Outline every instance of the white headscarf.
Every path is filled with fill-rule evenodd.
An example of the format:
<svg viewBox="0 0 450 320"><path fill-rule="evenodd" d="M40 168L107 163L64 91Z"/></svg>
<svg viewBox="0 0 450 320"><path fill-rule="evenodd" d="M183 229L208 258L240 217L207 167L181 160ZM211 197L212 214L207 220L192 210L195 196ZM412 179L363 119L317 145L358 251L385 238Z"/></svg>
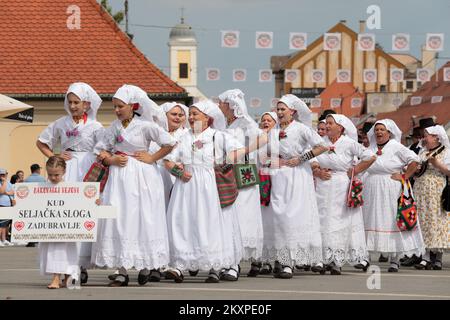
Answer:
<svg viewBox="0 0 450 320"><path fill-rule="evenodd" d="M224 92L218 96L219 100L225 103L229 103L230 108L232 109L236 118L245 118L249 122L255 124L255 121L249 116L246 104L244 98L244 93L239 89L232 89Z"/></svg>
<svg viewBox="0 0 450 320"><path fill-rule="evenodd" d="M276 113L277 112L265 112L261 115L260 120L262 120L263 116L267 114L267 115L271 116L271 119L272 117L277 124L278 122L278 117Z"/></svg>
<svg viewBox="0 0 450 320"><path fill-rule="evenodd" d="M180 103L174 102L167 102L161 105L160 106L160 107L164 113L167 120L167 112L168 112L175 107L178 106L181 108L185 115L185 122L183 125L183 127L188 127L189 125L188 119L189 113L188 107L185 105ZM167 125L168 125L168 121L166 120ZM168 130L168 127L165 129Z"/></svg>
<svg viewBox="0 0 450 320"><path fill-rule="evenodd" d="M122 101L127 104L133 104L133 110L144 120L152 122L155 122L163 128L167 128L167 119L164 112L162 110L155 102L150 99L145 91L138 87L133 85L129 85L125 84L117 90L113 97L118 99Z"/></svg>
<svg viewBox="0 0 450 320"><path fill-rule="evenodd" d="M294 114L294 119L301 122L305 125L311 128L312 128L312 113L311 111L306 104L306 103L296 96L292 94L287 94L282 96L278 102L282 102L283 103L290 109L295 110L297 111L295 115Z"/></svg>
<svg viewBox="0 0 450 320"><path fill-rule="evenodd" d="M393 120L389 119L382 119L384 120L379 120L375 122L375 123L368 132L367 134L371 145L376 145L375 128L377 124L381 124L385 126L387 130L391 133L393 137L396 141L401 143L402 132L401 131Z"/></svg>
<svg viewBox="0 0 450 320"><path fill-rule="evenodd" d="M356 141L358 141L357 129L351 120L345 116L340 114L330 114L326 116L329 117L333 117L333 118L337 124L341 125L344 129L344 134Z"/></svg>
<svg viewBox="0 0 450 320"><path fill-rule="evenodd" d="M221 130L225 130L226 126L226 121L224 116L222 112L219 108L217 104L216 104L212 101L208 99L204 100L202 100L193 104L189 107L195 107L201 111L203 113L210 117L214 120L212 125L210 126L214 129Z"/></svg>
<svg viewBox="0 0 450 320"><path fill-rule="evenodd" d="M439 140L441 144L450 149L450 143L449 138L443 126L439 125L434 125L436 126L429 127L425 129L428 133L429 134L433 135L437 135Z"/></svg>
<svg viewBox="0 0 450 320"><path fill-rule="evenodd" d="M64 107L67 113L71 115L69 108L68 96L69 92L75 94L81 101L85 102L89 102L90 106L86 113L87 113L88 118L92 120L96 120L97 112L102 102L102 100L100 97L92 87L86 83L78 82L79 83L74 83L70 85L65 96Z"/></svg>

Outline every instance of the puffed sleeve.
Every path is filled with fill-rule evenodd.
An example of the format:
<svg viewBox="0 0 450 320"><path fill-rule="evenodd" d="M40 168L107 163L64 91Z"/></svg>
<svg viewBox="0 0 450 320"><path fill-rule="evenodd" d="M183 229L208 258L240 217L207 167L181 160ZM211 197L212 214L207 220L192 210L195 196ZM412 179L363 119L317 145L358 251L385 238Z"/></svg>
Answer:
<svg viewBox="0 0 450 320"><path fill-rule="evenodd" d="M181 137L176 146L172 150L171 152L164 157L164 160L172 161L173 162L177 162L181 161L181 151L186 143L188 143L187 141L188 137L186 136L182 136L184 137Z"/></svg>
<svg viewBox="0 0 450 320"><path fill-rule="evenodd" d="M419 157L416 153L404 146L399 143L399 149L396 153L396 154L405 165L409 165L412 162L420 162L420 158Z"/></svg>
<svg viewBox="0 0 450 320"><path fill-rule="evenodd" d="M325 143L318 133L311 128L307 127L302 124L301 137L299 138L305 142L312 148L319 145L324 145Z"/></svg>
<svg viewBox="0 0 450 320"><path fill-rule="evenodd" d="M55 121L51 123L50 123L39 136L38 140L42 143L46 144L52 151L54 147L54 146L60 137L59 136L57 128L57 122L59 121Z"/></svg>
<svg viewBox="0 0 450 320"><path fill-rule="evenodd" d="M106 129L102 129L101 136L99 136L99 140L97 141L93 151L94 154L98 154L102 151L104 150L108 151L112 151L112 150L114 146L115 134L116 130L113 123L111 126Z"/></svg>
<svg viewBox="0 0 450 320"><path fill-rule="evenodd" d="M349 141L351 141L352 147L351 149L353 154L352 155L357 157L362 161L366 161L371 159L375 154L369 149L365 147L361 144L349 138Z"/></svg>
<svg viewBox="0 0 450 320"><path fill-rule="evenodd" d="M444 156L443 161L444 165L450 170L450 151L447 147L446 154Z"/></svg>
<svg viewBox="0 0 450 320"><path fill-rule="evenodd" d="M176 140L166 131L154 123L148 122L143 127L143 131L144 135L147 140L156 142L159 146L173 146L176 144Z"/></svg>

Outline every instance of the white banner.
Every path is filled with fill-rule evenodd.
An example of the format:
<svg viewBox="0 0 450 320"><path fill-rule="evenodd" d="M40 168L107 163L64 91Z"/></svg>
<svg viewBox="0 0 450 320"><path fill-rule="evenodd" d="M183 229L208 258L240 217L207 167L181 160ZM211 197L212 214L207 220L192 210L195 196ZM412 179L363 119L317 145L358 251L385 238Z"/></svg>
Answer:
<svg viewBox="0 0 450 320"><path fill-rule="evenodd" d="M392 50L395 51L409 51L410 49L410 35L408 34L402 33L398 33L393 35L392 36Z"/></svg>
<svg viewBox="0 0 450 320"><path fill-rule="evenodd" d="M338 69L337 72L337 82L340 83L347 83L351 81L351 71L348 69Z"/></svg>
<svg viewBox="0 0 450 320"><path fill-rule="evenodd" d="M430 81L431 75L431 70L424 68L418 68L416 72L417 81L423 82L427 82Z"/></svg>
<svg viewBox="0 0 450 320"><path fill-rule="evenodd" d="M272 70L270 69L263 69L259 70L259 82L272 82Z"/></svg>
<svg viewBox="0 0 450 320"><path fill-rule="evenodd" d="M239 31L221 31L221 45L222 47L231 48L238 48L239 46Z"/></svg>
<svg viewBox="0 0 450 320"><path fill-rule="evenodd" d="M290 83L298 81L300 77L300 74L298 69L286 69L285 72L285 81L286 83Z"/></svg>
<svg viewBox="0 0 450 320"><path fill-rule="evenodd" d="M444 34L442 33L427 33L426 38L426 50L429 51L440 51L444 50Z"/></svg>
<svg viewBox="0 0 450 320"><path fill-rule="evenodd" d="M363 77L364 83L373 83L377 82L377 69L364 69L363 72Z"/></svg>
<svg viewBox="0 0 450 320"><path fill-rule="evenodd" d="M289 37L289 49L294 50L306 50L307 48L307 33L290 32Z"/></svg>
<svg viewBox="0 0 450 320"><path fill-rule="evenodd" d="M414 96L416 97L411 97L410 99L410 103L413 107L413 105L418 105L422 103L422 97L420 96Z"/></svg>
<svg viewBox="0 0 450 320"><path fill-rule="evenodd" d="M325 82L325 71L322 69L313 69L311 73L311 81L315 83Z"/></svg>
<svg viewBox="0 0 450 320"><path fill-rule="evenodd" d="M313 98L312 100L311 98L310 107L313 108L320 108L321 106L321 102L322 102L321 98Z"/></svg>
<svg viewBox="0 0 450 320"><path fill-rule="evenodd" d="M375 49L375 35L373 34L366 33L362 34L358 34L358 50L363 51L374 51Z"/></svg>
<svg viewBox="0 0 450 320"><path fill-rule="evenodd" d="M443 98L443 96L432 96L431 101L431 103L438 103L442 102Z"/></svg>
<svg viewBox="0 0 450 320"><path fill-rule="evenodd" d="M404 70L399 68L393 68L391 69L390 70L390 82L402 82L404 79Z"/></svg>
<svg viewBox="0 0 450 320"><path fill-rule="evenodd" d="M398 107L403 103L403 101L401 97L399 96L395 96L397 97L393 97L391 102L393 106Z"/></svg>
<svg viewBox="0 0 450 320"><path fill-rule="evenodd" d="M330 99L330 107L333 108L337 108L341 106L342 99L340 98L334 98Z"/></svg>
<svg viewBox="0 0 450 320"><path fill-rule="evenodd" d="M326 51L337 51L341 50L341 33L324 33L323 49Z"/></svg>
<svg viewBox="0 0 450 320"><path fill-rule="evenodd" d="M254 108L258 108L261 107L262 103L262 100L259 98L251 98L250 101L250 107Z"/></svg>
<svg viewBox="0 0 450 320"><path fill-rule="evenodd" d="M233 72L233 81L236 82L241 82L246 81L246 69L234 69Z"/></svg>
<svg viewBox="0 0 450 320"><path fill-rule="evenodd" d="M220 70L216 68L208 68L206 69L207 81L216 81L220 79Z"/></svg>
<svg viewBox="0 0 450 320"><path fill-rule="evenodd" d="M98 206L95 201L100 197L99 183L81 182L72 183L66 182L55 185L48 183L19 183L15 185L16 206L8 208L12 221L12 241L41 242L95 242L97 234L97 218L104 217L104 211L108 209L110 217L115 217L115 208L108 206Z"/></svg>
<svg viewBox="0 0 450 320"><path fill-rule="evenodd" d="M259 49L272 49L273 47L273 32L263 32L260 31L256 32L256 48Z"/></svg>
<svg viewBox="0 0 450 320"><path fill-rule="evenodd" d="M278 98L272 98L270 102L270 104L272 108L276 108L278 103L280 99Z"/></svg>
<svg viewBox="0 0 450 320"><path fill-rule="evenodd" d="M354 97L353 99L352 97L351 104L351 108L361 108L362 106L362 100L363 102L362 98L358 97Z"/></svg>
<svg viewBox="0 0 450 320"><path fill-rule="evenodd" d="M450 80L450 67L446 67L448 68L444 68L443 71L443 81L449 82Z"/></svg>

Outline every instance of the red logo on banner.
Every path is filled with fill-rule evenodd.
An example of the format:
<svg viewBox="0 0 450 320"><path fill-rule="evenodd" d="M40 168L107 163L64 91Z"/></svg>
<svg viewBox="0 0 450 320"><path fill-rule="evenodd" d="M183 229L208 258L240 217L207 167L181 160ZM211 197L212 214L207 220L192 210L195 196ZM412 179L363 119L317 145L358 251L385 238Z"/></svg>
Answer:
<svg viewBox="0 0 450 320"><path fill-rule="evenodd" d="M14 227L17 231L21 231L24 227L25 225L23 221L17 221L14 223Z"/></svg>

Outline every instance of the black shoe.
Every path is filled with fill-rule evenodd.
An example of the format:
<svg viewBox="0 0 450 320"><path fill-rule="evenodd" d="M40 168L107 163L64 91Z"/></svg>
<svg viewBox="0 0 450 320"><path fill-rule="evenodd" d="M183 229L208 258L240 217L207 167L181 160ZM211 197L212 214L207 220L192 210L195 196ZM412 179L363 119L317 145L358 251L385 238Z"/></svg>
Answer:
<svg viewBox="0 0 450 320"><path fill-rule="evenodd" d="M247 277L257 277L255 276L259 275L262 264L260 263L252 263L249 272L247 273Z"/></svg>
<svg viewBox="0 0 450 320"><path fill-rule="evenodd" d="M439 260L435 260L435 263L433 265L433 270L442 270L442 262Z"/></svg>
<svg viewBox="0 0 450 320"><path fill-rule="evenodd" d="M113 273L115 274L108 275L108 279L112 281L114 281L117 277L119 274L117 273Z"/></svg>
<svg viewBox="0 0 450 320"><path fill-rule="evenodd" d="M161 278L161 274L159 270L155 269L151 270L149 277L148 277L150 282L160 282Z"/></svg>
<svg viewBox="0 0 450 320"><path fill-rule="evenodd" d="M167 278L167 274L171 274L171 278L177 283L182 283L184 279L184 277L181 271L179 270L167 270L166 273L166 280Z"/></svg>
<svg viewBox="0 0 450 320"><path fill-rule="evenodd" d="M121 287L128 286L129 281L129 277L130 276L126 275L117 274L115 280L109 283L109 287Z"/></svg>
<svg viewBox="0 0 450 320"><path fill-rule="evenodd" d="M411 258L409 258L405 255L404 257L399 259L399 261L401 264L407 260L409 259Z"/></svg>
<svg viewBox="0 0 450 320"><path fill-rule="evenodd" d="M265 263L261 269L260 268L259 274L264 275L271 274L272 272L272 266L270 264L266 263Z"/></svg>
<svg viewBox="0 0 450 320"><path fill-rule="evenodd" d="M383 263L388 262L388 257L386 257L381 254L380 255L380 256L378 260L378 262Z"/></svg>
<svg viewBox="0 0 450 320"><path fill-rule="evenodd" d="M435 253L432 251L430 251L430 261L432 265L434 265L436 261L437 257L436 253Z"/></svg>
<svg viewBox="0 0 450 320"><path fill-rule="evenodd" d="M193 277L194 277L198 275L199 270L193 270L195 271L189 270L189 275Z"/></svg>
<svg viewBox="0 0 450 320"><path fill-rule="evenodd" d="M145 274L144 271L145 270L140 270L138 276L138 280L137 280L139 285L145 285L149 280L149 274Z"/></svg>
<svg viewBox="0 0 450 320"><path fill-rule="evenodd" d="M406 259L402 262L400 264L401 266L410 267L420 263L422 260L422 258L415 255L414 255L411 257Z"/></svg>
<svg viewBox="0 0 450 320"><path fill-rule="evenodd" d="M396 263L391 263L391 266L388 268L388 272L391 273L395 273L399 271L399 265ZM396 265L396 267L392 266L392 265Z"/></svg>
<svg viewBox="0 0 450 320"><path fill-rule="evenodd" d="M430 270L432 269L432 265L430 261L422 260L419 264L415 264L414 267L419 270Z"/></svg>
<svg viewBox="0 0 450 320"><path fill-rule="evenodd" d="M367 265L365 265L361 263L356 264L354 267L354 268L358 269L362 269L365 273L370 265L370 263L366 260L365 259L366 264Z"/></svg>
<svg viewBox="0 0 450 320"><path fill-rule="evenodd" d="M318 264L320 265L316 265L312 267L311 268L312 272L316 273L325 274L325 269L322 265Z"/></svg>
<svg viewBox="0 0 450 320"><path fill-rule="evenodd" d="M212 272L210 272L208 276L205 280L205 283L219 283L219 277L216 273Z"/></svg>
<svg viewBox="0 0 450 320"><path fill-rule="evenodd" d="M274 277L282 279L291 279L293 276L293 271L291 267L287 266L283 266L282 269L282 271L277 274L274 275Z"/></svg>
<svg viewBox="0 0 450 320"><path fill-rule="evenodd" d="M86 284L88 281L88 275L87 270L81 267L80 270L81 268L80 277L80 284Z"/></svg>
<svg viewBox="0 0 450 320"><path fill-rule="evenodd" d="M338 269L340 270L334 269L336 268L331 268L330 273L332 275L341 275L341 268Z"/></svg>
<svg viewBox="0 0 450 320"><path fill-rule="evenodd" d="M273 271L274 274L279 274L281 272L282 268L281 264L277 261L276 260L274 266Z"/></svg>
<svg viewBox="0 0 450 320"><path fill-rule="evenodd" d="M229 281L237 281L239 277L239 272L236 270L232 268L230 269L228 269L226 273L225 271L220 278L220 280ZM228 273L229 270L234 270L236 272L236 276Z"/></svg>
<svg viewBox="0 0 450 320"><path fill-rule="evenodd" d="M30 242L25 246L28 247L36 247L36 244L38 243L34 242Z"/></svg>

